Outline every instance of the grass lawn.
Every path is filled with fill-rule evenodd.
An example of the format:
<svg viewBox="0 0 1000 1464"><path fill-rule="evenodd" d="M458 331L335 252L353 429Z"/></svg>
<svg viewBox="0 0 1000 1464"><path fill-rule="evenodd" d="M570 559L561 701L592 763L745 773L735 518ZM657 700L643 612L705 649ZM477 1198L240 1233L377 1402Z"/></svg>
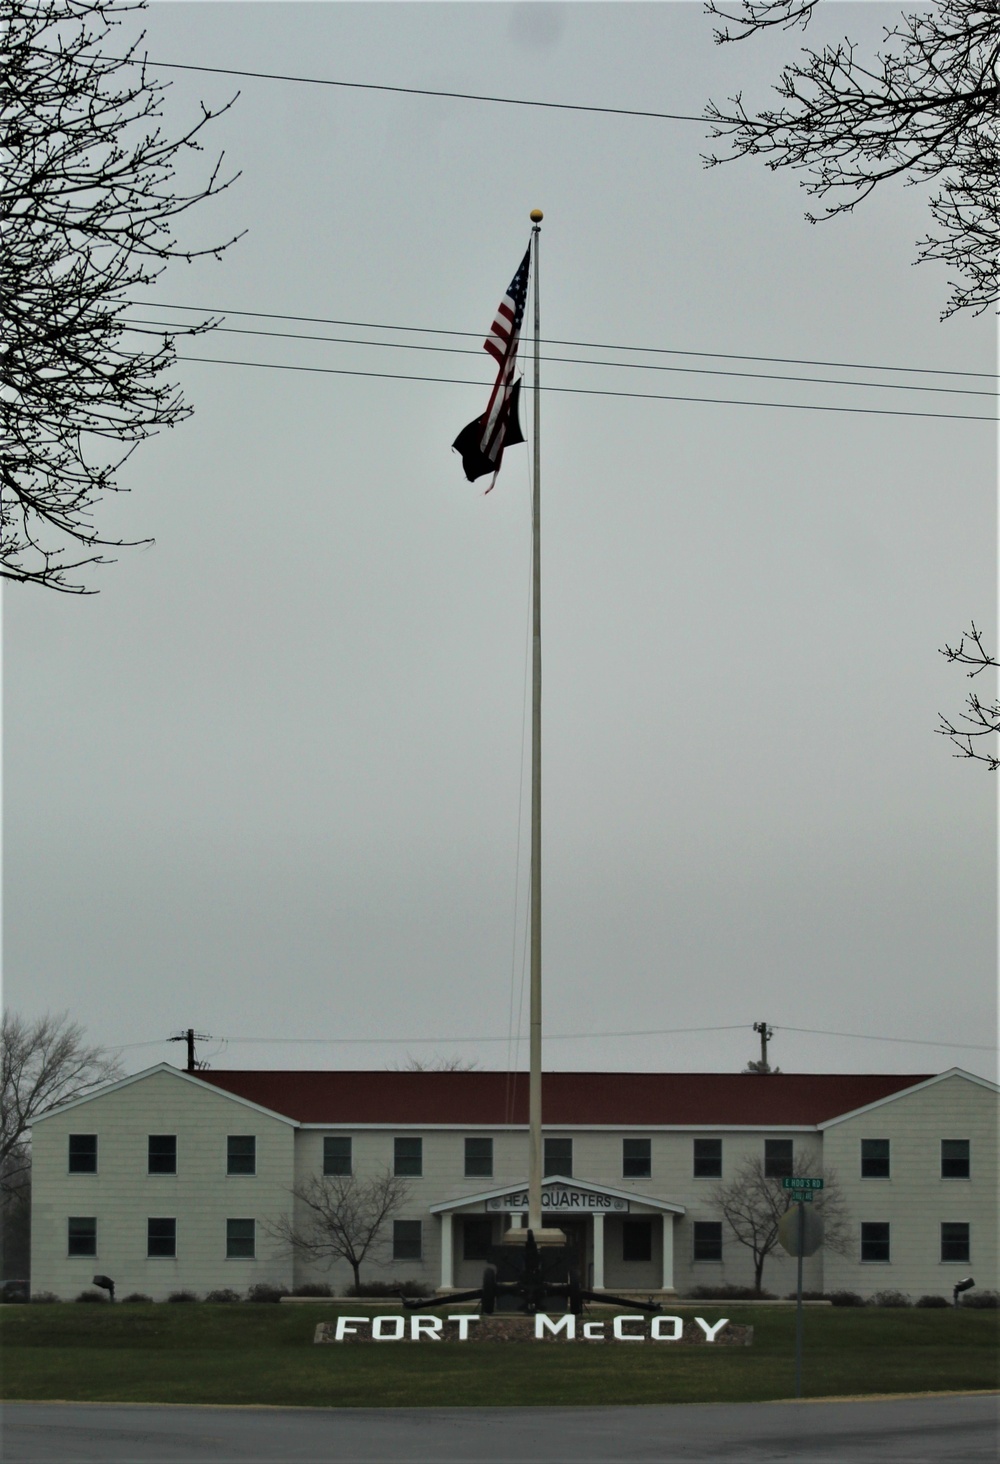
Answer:
<svg viewBox="0 0 1000 1464"><path fill-rule="evenodd" d="M315 1323L329 1320L345 1309L320 1302L314 1305L11 1305L0 1308L3 1395L6 1399L333 1406L571 1405L764 1400L791 1396L794 1390L794 1310L741 1308L732 1317L755 1326L754 1342L749 1348L658 1344L383 1344L314 1346ZM998 1387L998 1313L986 1310L824 1309L806 1311L803 1392L812 1397ZM702 1313L710 1322L728 1314L724 1307L710 1303Z"/></svg>

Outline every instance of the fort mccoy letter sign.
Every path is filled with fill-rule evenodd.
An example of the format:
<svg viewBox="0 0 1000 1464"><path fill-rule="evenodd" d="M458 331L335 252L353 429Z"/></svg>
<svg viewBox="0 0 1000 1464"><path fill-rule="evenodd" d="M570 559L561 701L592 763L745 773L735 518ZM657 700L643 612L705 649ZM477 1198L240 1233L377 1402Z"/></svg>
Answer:
<svg viewBox="0 0 1000 1464"><path fill-rule="evenodd" d="M555 1315L496 1314L485 1316L469 1313L440 1316L428 1314L380 1314L372 1316L343 1315L330 1322L317 1324L315 1343L416 1342L573 1342L668 1343L750 1345L754 1328L721 1319L711 1322L701 1317L626 1314L593 1321L570 1313Z"/></svg>

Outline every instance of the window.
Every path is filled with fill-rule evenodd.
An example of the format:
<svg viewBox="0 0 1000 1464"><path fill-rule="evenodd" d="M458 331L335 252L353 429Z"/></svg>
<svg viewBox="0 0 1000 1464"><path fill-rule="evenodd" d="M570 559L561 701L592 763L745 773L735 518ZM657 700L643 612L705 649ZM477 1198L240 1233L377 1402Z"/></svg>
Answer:
<svg viewBox="0 0 1000 1464"><path fill-rule="evenodd" d="M256 1136L230 1135L227 1138L227 1174L232 1175L256 1175Z"/></svg>
<svg viewBox="0 0 1000 1464"><path fill-rule="evenodd" d="M226 1220L226 1259L255 1259L255 1220L251 1218L231 1218Z"/></svg>
<svg viewBox="0 0 1000 1464"><path fill-rule="evenodd" d="M474 1137L464 1139L465 1155L465 1177L491 1177L493 1173L493 1138Z"/></svg>
<svg viewBox="0 0 1000 1464"><path fill-rule="evenodd" d="M720 1178L722 1174L722 1140L715 1138L694 1138L693 1143L693 1177L698 1178Z"/></svg>
<svg viewBox="0 0 1000 1464"><path fill-rule="evenodd" d="M148 1135L148 1173L177 1174L177 1146L176 1135Z"/></svg>
<svg viewBox="0 0 1000 1464"><path fill-rule="evenodd" d="M862 1262L885 1263L890 1262L890 1224L885 1222L862 1222L860 1228L860 1258Z"/></svg>
<svg viewBox="0 0 1000 1464"><path fill-rule="evenodd" d="M97 1257L97 1223L95 1217L69 1217L67 1232L67 1254L71 1257Z"/></svg>
<svg viewBox="0 0 1000 1464"><path fill-rule="evenodd" d="M96 1134L69 1134L68 1139L68 1169L70 1173L97 1173L98 1138Z"/></svg>
<svg viewBox="0 0 1000 1464"><path fill-rule="evenodd" d="M544 1138L544 1176L559 1175L568 1178L572 1177L572 1139L566 1138Z"/></svg>
<svg viewBox="0 0 1000 1464"><path fill-rule="evenodd" d="M148 1218L147 1223L147 1257L168 1257L172 1258L176 1256L176 1218Z"/></svg>
<svg viewBox="0 0 1000 1464"><path fill-rule="evenodd" d="M651 1141L647 1138L623 1139L622 1166L622 1175L626 1178L647 1178L651 1176Z"/></svg>
<svg viewBox="0 0 1000 1464"><path fill-rule="evenodd" d="M861 1177L868 1179L890 1178L890 1141L886 1139L861 1139Z"/></svg>
<svg viewBox="0 0 1000 1464"><path fill-rule="evenodd" d="M323 1140L323 1175L349 1176L352 1172L352 1139L348 1136L325 1136Z"/></svg>
<svg viewBox="0 0 1000 1464"><path fill-rule="evenodd" d="M703 1261L718 1262L722 1261L722 1222L693 1222L693 1261L698 1262Z"/></svg>
<svg viewBox="0 0 1000 1464"><path fill-rule="evenodd" d="M393 1225L393 1260L420 1260L422 1256L422 1222L418 1220L394 1220Z"/></svg>
<svg viewBox="0 0 1000 1464"><path fill-rule="evenodd" d="M968 1263L970 1259L970 1225L965 1222L943 1222L941 1226L941 1262L959 1262Z"/></svg>
<svg viewBox="0 0 1000 1464"><path fill-rule="evenodd" d="M793 1171L793 1141L789 1139L767 1139L765 1143L765 1176L769 1178L782 1178L791 1176Z"/></svg>
<svg viewBox="0 0 1000 1464"><path fill-rule="evenodd" d="M627 1262L649 1262L652 1257L652 1221L645 1219L631 1219L623 1221L622 1229L622 1261Z"/></svg>
<svg viewBox="0 0 1000 1464"><path fill-rule="evenodd" d="M970 1141L966 1139L942 1139L941 1144L941 1177L945 1179L970 1179Z"/></svg>
<svg viewBox="0 0 1000 1464"><path fill-rule="evenodd" d="M465 1217L463 1224L463 1261L485 1261L491 1259L493 1244L493 1227L491 1217Z"/></svg>
<svg viewBox="0 0 1000 1464"><path fill-rule="evenodd" d="M422 1138L401 1138L397 1137L394 1141L394 1172L395 1176L418 1177L422 1176ZM418 1222L397 1222L401 1223L420 1223Z"/></svg>

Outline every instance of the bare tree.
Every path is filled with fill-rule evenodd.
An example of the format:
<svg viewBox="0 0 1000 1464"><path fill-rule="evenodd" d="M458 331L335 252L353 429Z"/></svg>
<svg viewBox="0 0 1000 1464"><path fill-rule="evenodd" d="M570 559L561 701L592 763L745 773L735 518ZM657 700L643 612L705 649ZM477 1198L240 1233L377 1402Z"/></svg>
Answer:
<svg viewBox="0 0 1000 1464"><path fill-rule="evenodd" d="M966 704L968 711L961 713L961 720L969 724L968 728L958 728L941 714L937 731L949 737L958 750L953 756L984 761L992 772L1000 768L1000 756L997 756L995 739L1000 730L1000 699L982 701L976 693L970 693ZM996 669L999 663L984 647L981 633L972 622L969 632L961 638L957 647L945 646L940 653L950 662L972 667L966 674L971 678L990 668ZM981 738L992 739L986 744L980 743Z"/></svg>
<svg viewBox="0 0 1000 1464"><path fill-rule="evenodd" d="M315 1176L303 1185L292 1188L292 1195L303 1219L284 1217L266 1226L272 1236L292 1247L296 1252L329 1265L340 1258L351 1266L356 1290L360 1289L360 1266L368 1259L373 1259L384 1250L387 1239L386 1231L390 1219L405 1203L409 1194L408 1182L387 1171L367 1178L355 1175Z"/></svg>
<svg viewBox="0 0 1000 1464"><path fill-rule="evenodd" d="M709 102L706 115L715 125L711 136L729 141L731 153L704 159L709 166L743 156L761 156L772 169L788 167L806 174L801 185L823 203L822 213L805 215L811 223L851 211L880 185L893 178L934 187L928 204L936 231L918 242L918 260L941 260L957 273L943 317L965 307L978 314L1000 299L1000 177L998 171L1000 84L1000 8L995 0L941 0L918 13L901 15L894 26L883 28L883 47L868 57L849 38L800 52L800 58L782 69L775 90L783 104L773 109L747 110L739 94L723 108ZM807 27L819 0L734 0L731 7L713 0L706 9L723 23L714 34L718 43L740 41L774 27Z"/></svg>
<svg viewBox="0 0 1000 1464"><path fill-rule="evenodd" d="M403 1063L389 1063L389 1070L408 1072L445 1072L472 1071L478 1069L478 1062L465 1060L457 1056L420 1059L408 1055Z"/></svg>
<svg viewBox="0 0 1000 1464"><path fill-rule="evenodd" d="M72 1100L94 1086L125 1075L119 1061L100 1046L87 1045L82 1027L63 1014L28 1021L5 1009L0 1027L0 1187L6 1193L16 1193L30 1169L30 1129L35 1118L58 1103Z"/></svg>
<svg viewBox="0 0 1000 1464"><path fill-rule="evenodd" d="M782 1179L766 1176L762 1158L755 1156L745 1160L729 1183L717 1187L712 1197L737 1241L751 1251L754 1269L754 1288L760 1292L764 1267L768 1257L779 1246L778 1229L780 1220L794 1202L792 1192L783 1188ZM828 1169L825 1175L825 1188L815 1196L814 1206L824 1220L824 1246L842 1254L848 1253L852 1243L852 1233L845 1204L833 1172ZM807 1154L795 1158L791 1174L798 1176L816 1176L822 1169L818 1156Z"/></svg>
<svg viewBox="0 0 1000 1464"><path fill-rule="evenodd" d="M146 0L0 0L0 558L0 577L76 593L87 592L77 574L86 566L108 563L100 549L129 542L100 534L93 513L107 492L123 491L116 474L141 440L187 417L191 409L167 377L175 362L175 337L209 329L211 320L184 329L152 330L125 322L130 292L149 286L170 260L218 254L233 241L201 248L180 248L173 233L177 217L235 181L221 176L221 156L203 184L186 193L174 185L180 156L201 149L201 132L233 102L215 111L204 106L188 129L168 137L160 123L165 86L150 79L138 50L143 37L108 54L123 14L144 8Z"/></svg>

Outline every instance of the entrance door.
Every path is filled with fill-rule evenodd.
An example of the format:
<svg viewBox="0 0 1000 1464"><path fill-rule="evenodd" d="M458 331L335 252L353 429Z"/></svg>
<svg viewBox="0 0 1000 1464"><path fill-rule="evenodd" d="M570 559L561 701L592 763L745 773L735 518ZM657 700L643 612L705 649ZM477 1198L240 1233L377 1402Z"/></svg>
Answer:
<svg viewBox="0 0 1000 1464"><path fill-rule="evenodd" d="M570 1264L577 1272L583 1285L588 1286L588 1219L580 1216L572 1217L548 1213L543 1215L543 1227L560 1228L566 1236L566 1245L570 1255Z"/></svg>

